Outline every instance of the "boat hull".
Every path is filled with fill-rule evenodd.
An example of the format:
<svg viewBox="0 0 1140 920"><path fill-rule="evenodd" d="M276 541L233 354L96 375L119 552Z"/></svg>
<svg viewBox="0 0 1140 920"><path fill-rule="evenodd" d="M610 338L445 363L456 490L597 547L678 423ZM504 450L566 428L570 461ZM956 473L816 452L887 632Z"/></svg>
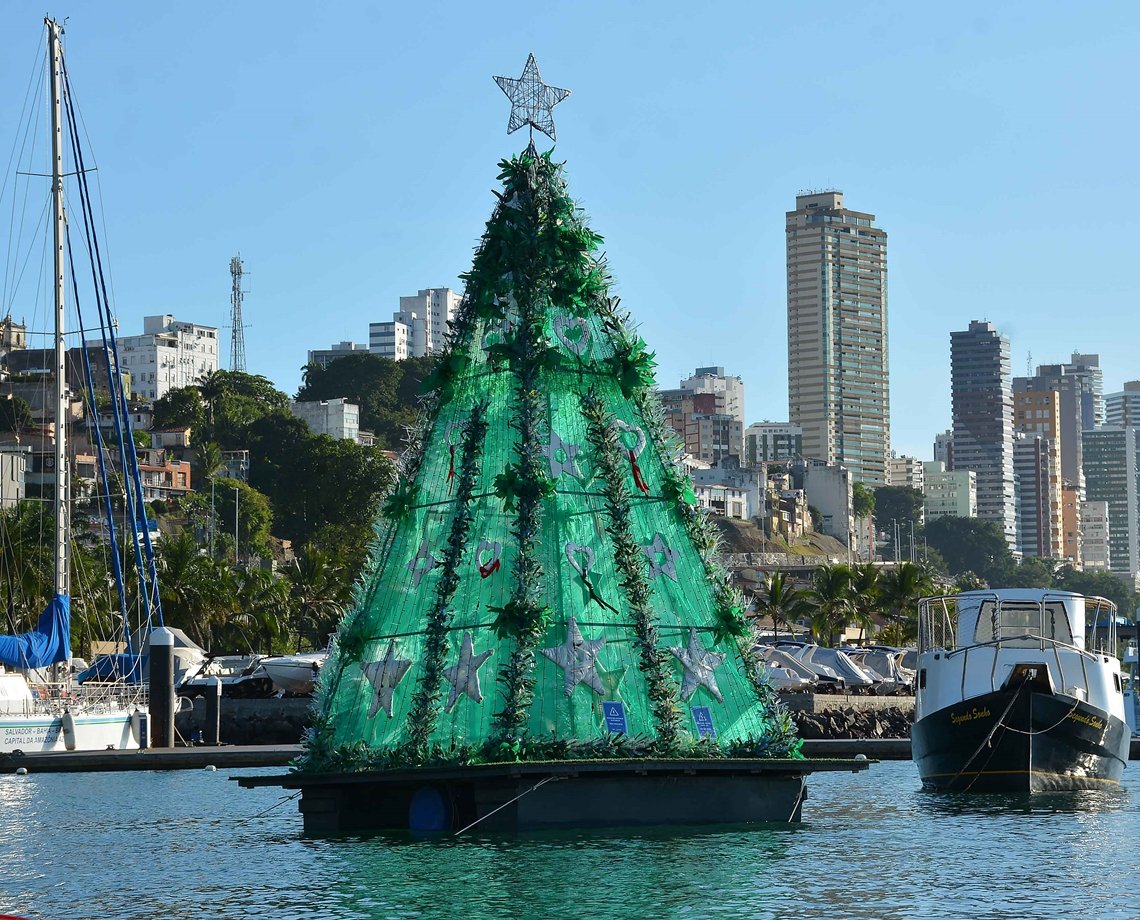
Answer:
<svg viewBox="0 0 1140 920"><path fill-rule="evenodd" d="M140 720L133 719L133 711L122 710L87 714L72 714L73 736L72 747L68 745L72 730L65 726L64 715L0 715L0 753L9 754L17 752L32 753L78 750L84 751L139 749Z"/></svg>
<svg viewBox="0 0 1140 920"><path fill-rule="evenodd" d="M1130 733L1124 721L1072 696L1039 692L1024 688L1003 690L975 697L925 716L912 726L912 751L924 788L943 791L1028 792L1101 788L1119 783L1128 756Z"/></svg>

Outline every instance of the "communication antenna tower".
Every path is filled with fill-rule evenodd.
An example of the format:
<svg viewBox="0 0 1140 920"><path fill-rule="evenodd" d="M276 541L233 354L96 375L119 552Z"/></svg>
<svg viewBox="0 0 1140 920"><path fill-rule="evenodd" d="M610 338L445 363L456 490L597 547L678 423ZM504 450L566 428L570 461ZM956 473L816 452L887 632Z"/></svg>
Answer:
<svg viewBox="0 0 1140 920"><path fill-rule="evenodd" d="M243 293L241 287L241 281L243 274L243 265L239 254L231 259L230 268L232 279L231 306L231 353L230 370L245 373L246 369L244 330L242 315L242 303Z"/></svg>
<svg viewBox="0 0 1140 920"><path fill-rule="evenodd" d="M1030 349L1027 353L1026 366L1026 372L1027 376L1033 376L1032 353Z"/></svg>

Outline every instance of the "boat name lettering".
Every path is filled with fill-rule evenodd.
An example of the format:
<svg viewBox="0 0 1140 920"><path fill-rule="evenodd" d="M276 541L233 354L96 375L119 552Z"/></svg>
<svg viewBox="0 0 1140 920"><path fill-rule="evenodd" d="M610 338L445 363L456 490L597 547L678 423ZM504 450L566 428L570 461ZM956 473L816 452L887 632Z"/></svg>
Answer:
<svg viewBox="0 0 1140 920"><path fill-rule="evenodd" d="M975 707L960 714L950 713L951 722L956 725L979 719L990 718L992 714L988 707L979 708Z"/></svg>
<svg viewBox="0 0 1140 920"><path fill-rule="evenodd" d="M1095 716L1086 715L1076 712L1071 712L1068 717L1069 719L1089 726L1099 731L1104 729L1105 726L1103 720Z"/></svg>

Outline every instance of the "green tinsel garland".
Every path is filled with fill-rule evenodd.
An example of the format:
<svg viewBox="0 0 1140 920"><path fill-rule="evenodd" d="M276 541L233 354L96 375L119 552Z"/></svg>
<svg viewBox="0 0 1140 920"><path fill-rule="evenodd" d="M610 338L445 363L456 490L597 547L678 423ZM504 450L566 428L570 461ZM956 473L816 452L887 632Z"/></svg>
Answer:
<svg viewBox="0 0 1140 920"><path fill-rule="evenodd" d="M471 501L478 470L478 461L487 435L486 403L480 403L473 408L466 422L456 497L456 512L448 539L434 605L428 616L423 667L407 723L409 727L405 745L412 760L426 758L429 737L434 729L438 715L437 703L441 693L441 680L445 659L449 651L448 632L452 617L449 609L459 585L459 569L462 557L466 550L471 521Z"/></svg>
<svg viewBox="0 0 1140 920"><path fill-rule="evenodd" d="M630 525L630 500L620 462L620 449L606 409L592 389L582 400L583 414L587 423L587 436L593 448L597 465L602 477L610 525L606 528L614 544L615 560L632 613L639 649L640 666L646 681L661 747L670 750L677 744L680 727L678 689L670 671L665 654L660 648L651 601L652 593L644 572L644 555Z"/></svg>

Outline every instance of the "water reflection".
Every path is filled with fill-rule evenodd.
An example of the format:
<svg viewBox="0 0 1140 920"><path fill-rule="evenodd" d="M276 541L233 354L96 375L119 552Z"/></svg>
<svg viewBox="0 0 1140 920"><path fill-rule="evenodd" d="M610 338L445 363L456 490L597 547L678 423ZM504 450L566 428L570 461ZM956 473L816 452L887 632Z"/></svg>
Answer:
<svg viewBox="0 0 1140 920"><path fill-rule="evenodd" d="M1128 807L1133 799L1126 787L1114 787L1104 789L1027 793L977 793L920 791L918 800L924 810L933 815L956 816L972 815L983 816L1010 815L1072 815L1119 810Z"/></svg>

